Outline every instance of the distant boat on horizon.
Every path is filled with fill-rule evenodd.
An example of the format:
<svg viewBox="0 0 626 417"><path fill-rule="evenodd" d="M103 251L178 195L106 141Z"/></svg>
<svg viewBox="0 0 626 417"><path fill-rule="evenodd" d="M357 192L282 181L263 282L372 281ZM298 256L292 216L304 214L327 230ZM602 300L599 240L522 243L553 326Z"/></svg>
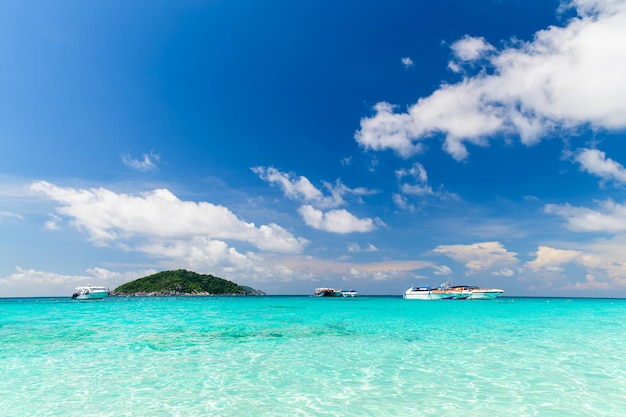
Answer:
<svg viewBox="0 0 626 417"><path fill-rule="evenodd" d="M456 300L489 300L494 299L501 295L504 291L500 289L490 288L482 288L475 286L450 286L443 283L440 287L420 286L413 286L405 291L402 298L417 300L441 300L445 299Z"/></svg>
<svg viewBox="0 0 626 417"><path fill-rule="evenodd" d="M320 288L316 288L314 295L316 297L342 297L347 298L356 297L359 293L355 290L345 290L337 289L326 287L322 287Z"/></svg>

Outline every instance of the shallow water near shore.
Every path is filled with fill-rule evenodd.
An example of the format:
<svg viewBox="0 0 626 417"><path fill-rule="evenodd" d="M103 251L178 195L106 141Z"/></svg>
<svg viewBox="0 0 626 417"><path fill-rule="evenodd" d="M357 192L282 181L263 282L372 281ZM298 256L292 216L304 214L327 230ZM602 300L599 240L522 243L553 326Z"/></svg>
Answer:
<svg viewBox="0 0 626 417"><path fill-rule="evenodd" d="M391 297L359 297L352 299L270 296L266 297L234 297L108 298L101 301L73 301L68 298L0 299L0 414L8 416L339 416L622 416L626 407L626 362L621 359L626 349L626 300L590 299L501 298L490 301L420 301Z"/></svg>

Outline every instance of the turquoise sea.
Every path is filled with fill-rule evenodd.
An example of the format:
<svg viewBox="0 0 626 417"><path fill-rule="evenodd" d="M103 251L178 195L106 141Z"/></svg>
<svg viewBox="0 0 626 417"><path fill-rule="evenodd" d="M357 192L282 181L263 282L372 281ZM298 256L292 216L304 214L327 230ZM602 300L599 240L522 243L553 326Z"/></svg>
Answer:
<svg viewBox="0 0 626 417"><path fill-rule="evenodd" d="M626 300L609 299L501 298L490 301L420 301L391 297L360 297L353 299L327 299L302 296L257 297L108 298L101 301L73 301L68 298L0 299L0 416L464 416L626 416Z"/></svg>

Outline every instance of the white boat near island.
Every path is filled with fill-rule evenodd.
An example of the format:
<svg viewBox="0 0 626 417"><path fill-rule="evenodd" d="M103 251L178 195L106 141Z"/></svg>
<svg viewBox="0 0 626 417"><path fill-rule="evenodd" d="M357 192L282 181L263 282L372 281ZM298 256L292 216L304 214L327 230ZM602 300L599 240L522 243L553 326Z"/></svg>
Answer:
<svg viewBox="0 0 626 417"><path fill-rule="evenodd" d="M504 290L498 289L481 288L474 286L455 286L443 285L439 287L421 286L414 286L406 290L402 297L406 299L423 300L441 300L445 299L456 300L490 300L496 298L502 294Z"/></svg>
<svg viewBox="0 0 626 417"><path fill-rule="evenodd" d="M316 288L314 293L315 297L342 297L347 298L356 297L358 294L358 292L352 289L348 290L344 290L325 287Z"/></svg>
<svg viewBox="0 0 626 417"><path fill-rule="evenodd" d="M86 286L76 287L71 299L82 300L95 300L102 299L106 297L110 294L110 290L108 288L101 286L93 286L89 284Z"/></svg>

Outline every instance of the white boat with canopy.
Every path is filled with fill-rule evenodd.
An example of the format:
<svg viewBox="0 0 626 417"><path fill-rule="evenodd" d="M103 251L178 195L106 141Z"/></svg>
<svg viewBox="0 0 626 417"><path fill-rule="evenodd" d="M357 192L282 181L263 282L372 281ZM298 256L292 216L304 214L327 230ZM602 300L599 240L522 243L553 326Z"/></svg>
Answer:
<svg viewBox="0 0 626 417"><path fill-rule="evenodd" d="M476 286L451 286L448 284L443 284L439 287L421 286L414 286L405 291L402 297L406 299L425 300L439 300L446 299L459 300L463 299L472 300L490 300L496 298L501 295L504 291L500 289L490 288L480 288Z"/></svg>
<svg viewBox="0 0 626 417"><path fill-rule="evenodd" d="M102 299L106 297L110 294L110 290L108 288L101 286L93 286L90 284L86 286L76 287L75 291L72 296L72 299L83 300Z"/></svg>

